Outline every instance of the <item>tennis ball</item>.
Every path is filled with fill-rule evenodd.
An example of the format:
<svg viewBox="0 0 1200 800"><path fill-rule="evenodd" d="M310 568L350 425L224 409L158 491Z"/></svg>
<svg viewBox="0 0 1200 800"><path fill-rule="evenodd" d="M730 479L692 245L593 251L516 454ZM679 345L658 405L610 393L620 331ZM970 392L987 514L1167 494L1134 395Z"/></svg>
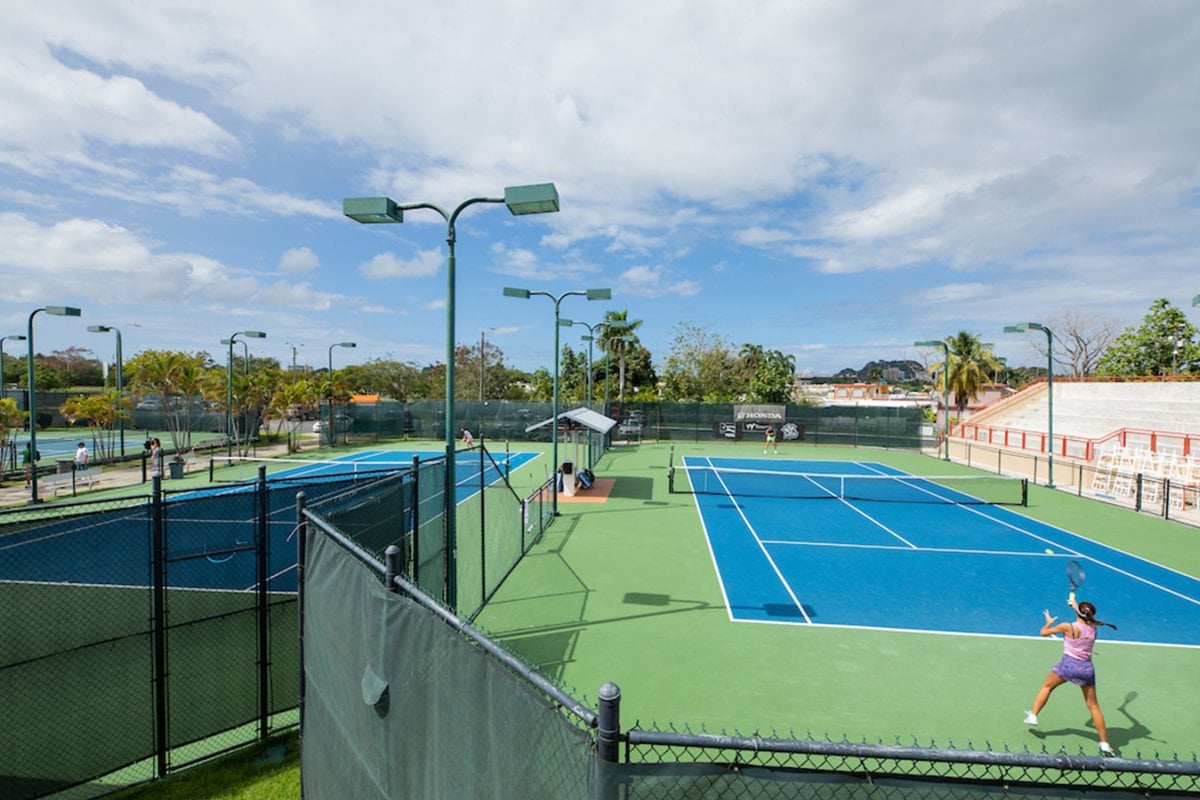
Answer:
<svg viewBox="0 0 1200 800"><path fill-rule="evenodd" d="M1044 552L1048 555L1053 555L1054 551L1051 549L1047 548Z"/></svg>

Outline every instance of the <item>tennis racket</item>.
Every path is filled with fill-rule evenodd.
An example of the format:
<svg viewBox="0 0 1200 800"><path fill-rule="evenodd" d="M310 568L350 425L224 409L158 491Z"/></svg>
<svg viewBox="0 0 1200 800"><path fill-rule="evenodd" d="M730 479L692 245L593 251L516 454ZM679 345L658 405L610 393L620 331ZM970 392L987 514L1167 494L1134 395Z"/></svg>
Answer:
<svg viewBox="0 0 1200 800"><path fill-rule="evenodd" d="M1070 585L1070 590L1068 600L1068 605L1075 606L1075 594L1077 589L1085 581L1085 573L1078 561L1073 560L1069 560L1066 567L1068 580Z"/></svg>

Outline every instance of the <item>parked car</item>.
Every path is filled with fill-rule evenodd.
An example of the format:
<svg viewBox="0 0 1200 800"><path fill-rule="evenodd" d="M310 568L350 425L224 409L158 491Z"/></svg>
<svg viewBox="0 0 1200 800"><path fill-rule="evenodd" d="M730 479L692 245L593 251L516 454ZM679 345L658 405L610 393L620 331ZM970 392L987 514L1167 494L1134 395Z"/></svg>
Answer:
<svg viewBox="0 0 1200 800"><path fill-rule="evenodd" d="M353 418L345 414L337 414L334 419L334 430L339 433L349 431L353 424ZM324 430L325 420L320 420L313 423L312 430L313 433L319 433Z"/></svg>
<svg viewBox="0 0 1200 800"><path fill-rule="evenodd" d="M640 438L643 430L643 425L641 420L636 418L630 418L622 421L618 426L617 431L619 436L626 438Z"/></svg>
<svg viewBox="0 0 1200 800"><path fill-rule="evenodd" d="M136 410L153 411L162 411L162 406L160 400L155 397L146 397L136 404Z"/></svg>

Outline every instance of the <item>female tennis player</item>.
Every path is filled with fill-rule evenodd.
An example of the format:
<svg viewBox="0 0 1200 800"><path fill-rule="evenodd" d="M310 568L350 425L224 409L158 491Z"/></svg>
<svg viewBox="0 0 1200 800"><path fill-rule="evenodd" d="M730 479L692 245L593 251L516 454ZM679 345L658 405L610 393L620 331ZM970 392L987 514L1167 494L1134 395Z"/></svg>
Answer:
<svg viewBox="0 0 1200 800"><path fill-rule="evenodd" d="M1097 699L1092 651L1096 640L1096 631L1099 625L1107 624L1095 619L1096 607L1091 603L1086 601L1075 603L1072 598L1071 605L1077 616L1076 622L1055 623L1057 619L1044 610L1045 622L1040 632L1041 636L1063 634L1063 655L1060 661L1052 668L1038 692L1032 710L1026 712L1025 724L1036 725L1038 721L1038 714L1044 706L1053 690L1068 681L1081 687L1084 699L1100 739L1099 748L1103 755L1117 755L1107 740L1106 724Z"/></svg>
<svg viewBox="0 0 1200 800"><path fill-rule="evenodd" d="M778 454L778 445L776 441L776 432L773 425L768 425L765 431L765 435L764 454L768 452L768 448L774 447L774 452Z"/></svg>

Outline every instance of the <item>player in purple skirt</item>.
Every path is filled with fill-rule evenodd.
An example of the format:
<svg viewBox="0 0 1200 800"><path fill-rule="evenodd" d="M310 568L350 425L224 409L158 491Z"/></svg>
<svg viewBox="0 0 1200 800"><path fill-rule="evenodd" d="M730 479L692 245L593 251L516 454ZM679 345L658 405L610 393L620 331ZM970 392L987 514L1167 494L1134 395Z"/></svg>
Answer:
<svg viewBox="0 0 1200 800"><path fill-rule="evenodd" d="M1072 592L1069 602L1078 617L1075 622L1056 623L1057 618L1044 611L1045 622L1040 632L1040 636L1063 635L1063 655L1060 661L1052 668L1038 692L1032 709L1026 713L1025 724L1036 725L1038 720L1037 716L1046 703L1052 691L1068 681L1080 686L1087 706L1100 739L1099 748L1103 755L1117 755L1108 742L1105 720L1097 699L1095 673L1092 655L1098 626L1109 624L1095 619L1096 608L1092 603L1085 601L1076 603Z"/></svg>

